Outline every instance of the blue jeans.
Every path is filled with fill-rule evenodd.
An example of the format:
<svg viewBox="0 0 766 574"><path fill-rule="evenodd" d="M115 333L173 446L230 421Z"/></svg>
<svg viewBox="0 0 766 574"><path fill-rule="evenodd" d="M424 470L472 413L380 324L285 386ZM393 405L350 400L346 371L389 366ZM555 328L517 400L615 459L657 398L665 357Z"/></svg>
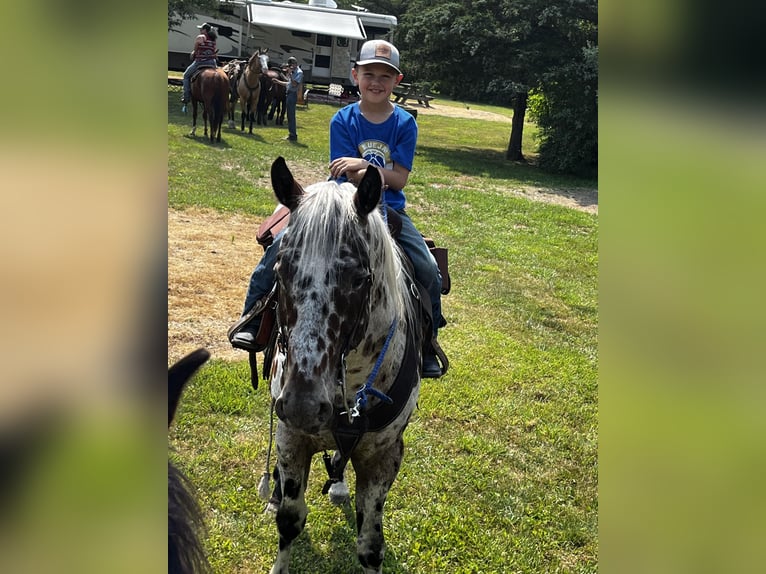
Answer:
<svg viewBox="0 0 766 574"><path fill-rule="evenodd" d="M191 101L191 78L196 71L201 66L210 66L217 67L216 60L211 59L209 60L193 61L184 72L183 77L183 97L187 100Z"/></svg>
<svg viewBox="0 0 766 574"><path fill-rule="evenodd" d="M289 137L292 139L297 139L296 113L297 99L298 94L296 89L295 91L288 91L286 94L286 111L288 122Z"/></svg>
<svg viewBox="0 0 766 574"><path fill-rule="evenodd" d="M436 338L442 318L441 309L441 286L442 280L438 267L425 242L404 210L400 210L402 227L398 241L405 252L412 262L416 280L423 285L431 298L434 336ZM274 238L273 243L266 250L262 258L251 275L242 316L250 311L258 300L262 298L270 292L273 286L275 279L274 267L276 263L279 247L284 230Z"/></svg>

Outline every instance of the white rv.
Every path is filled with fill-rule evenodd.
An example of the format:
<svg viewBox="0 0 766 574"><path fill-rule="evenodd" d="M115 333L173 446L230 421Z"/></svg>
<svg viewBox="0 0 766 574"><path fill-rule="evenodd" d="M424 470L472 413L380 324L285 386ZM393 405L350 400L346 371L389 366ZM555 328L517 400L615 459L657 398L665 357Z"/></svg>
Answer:
<svg viewBox="0 0 766 574"><path fill-rule="evenodd" d="M246 58L257 49L267 48L272 64L283 64L289 56L295 56L304 72L306 82L327 84L336 83L346 86L351 85L351 70L362 43L368 39L381 38L390 39L397 22L397 17L360 10L354 11L337 9L334 0L309 0L308 4L285 1L241 0L227 2L222 0L215 15L195 15L194 20L187 20L177 29L168 32L168 69L183 70L188 64L194 38L199 32L197 26L209 21L218 31L219 58L223 61L234 58Z"/></svg>

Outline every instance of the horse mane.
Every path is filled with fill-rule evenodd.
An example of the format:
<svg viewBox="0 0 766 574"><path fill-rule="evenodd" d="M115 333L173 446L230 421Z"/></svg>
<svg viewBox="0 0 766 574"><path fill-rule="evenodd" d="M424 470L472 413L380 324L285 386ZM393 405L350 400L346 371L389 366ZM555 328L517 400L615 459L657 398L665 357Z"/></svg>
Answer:
<svg viewBox="0 0 766 574"><path fill-rule="evenodd" d="M289 229L302 247L302 259L316 263L333 259L343 244L362 246L366 245L371 255L372 272L385 285L387 296L381 305L391 317L411 323L415 316L412 300L409 296L411 279L404 254L389 233L387 225L378 209L374 209L366 218L366 225L360 225L360 220L353 199L356 189L352 184L329 181L315 184L307 187L298 208L292 214Z"/></svg>
<svg viewBox="0 0 766 574"><path fill-rule="evenodd" d="M202 512L192 492L193 486L187 477L172 462L168 460L168 573L173 574L203 574L211 571L201 538L206 529L202 516Z"/></svg>

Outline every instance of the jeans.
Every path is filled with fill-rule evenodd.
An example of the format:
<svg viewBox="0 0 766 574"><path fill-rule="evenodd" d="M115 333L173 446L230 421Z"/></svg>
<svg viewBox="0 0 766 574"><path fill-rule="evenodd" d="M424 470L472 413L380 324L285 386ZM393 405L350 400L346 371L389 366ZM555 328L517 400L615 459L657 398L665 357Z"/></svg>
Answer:
<svg viewBox="0 0 766 574"><path fill-rule="evenodd" d="M296 113L297 99L298 94L296 89L295 91L288 91L286 94L286 111L288 122L289 137L292 139L297 139Z"/></svg>
<svg viewBox="0 0 766 574"><path fill-rule="evenodd" d="M211 66L216 67L216 60L211 59L209 60L193 61L184 72L183 77L183 95L184 99L191 100L191 79L193 75L200 66Z"/></svg>
<svg viewBox="0 0 766 574"><path fill-rule="evenodd" d="M438 267L425 242L404 210L400 210L402 227L398 241L404 251L412 262L416 280L423 285L431 299L434 337L436 337L442 319L441 308L441 286L442 280ZM262 258L251 275L242 316L250 311L258 300L262 298L270 292L273 286L275 279L274 267L276 263L279 247L284 229L274 239L273 243L267 248Z"/></svg>

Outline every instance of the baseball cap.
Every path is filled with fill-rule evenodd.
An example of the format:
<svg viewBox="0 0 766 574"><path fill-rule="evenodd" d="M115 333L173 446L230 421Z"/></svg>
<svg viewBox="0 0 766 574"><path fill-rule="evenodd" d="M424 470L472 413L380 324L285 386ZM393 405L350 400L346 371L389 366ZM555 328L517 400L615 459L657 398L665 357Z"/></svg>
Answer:
<svg viewBox="0 0 766 574"><path fill-rule="evenodd" d="M210 30L212 26L208 23L203 23L202 25L198 25L197 28L201 29Z"/></svg>
<svg viewBox="0 0 766 574"><path fill-rule="evenodd" d="M356 65L364 65L376 63L383 63L393 68L398 74L402 74L399 68L399 53L396 47L390 43L384 40L371 40L364 43L361 48Z"/></svg>

